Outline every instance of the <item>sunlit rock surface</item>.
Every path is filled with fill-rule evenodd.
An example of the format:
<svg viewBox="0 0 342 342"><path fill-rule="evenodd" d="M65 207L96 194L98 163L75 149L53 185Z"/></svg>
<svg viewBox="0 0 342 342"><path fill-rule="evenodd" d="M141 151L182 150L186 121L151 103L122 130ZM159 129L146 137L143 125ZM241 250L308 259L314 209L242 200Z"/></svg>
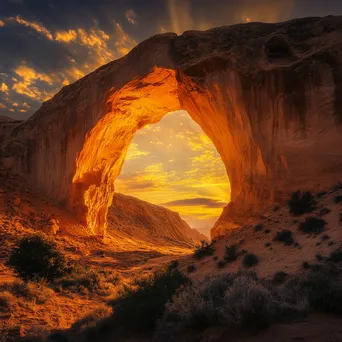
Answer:
<svg viewBox="0 0 342 342"><path fill-rule="evenodd" d="M159 206L143 201L131 196L115 193L113 203L108 212L108 229L113 229L125 233L134 238L149 242L158 245L171 245L192 248L199 244L203 240L208 241L206 237L190 227L185 221L180 218L179 214L163 207Z"/></svg>
<svg viewBox="0 0 342 342"><path fill-rule="evenodd" d="M213 142L225 163L231 186L231 201L212 231L212 236L218 236L244 222L275 202L284 202L288 197L290 192L298 188L318 188L328 186L342 178L342 132L341 128L342 108L342 17L300 19L278 24L253 23L217 28L204 32L191 31L179 36L171 33L155 36L140 44L125 57L106 65L73 84L62 89L55 97L48 101L27 121L1 135L1 163L12 171L25 176L29 183L47 197L65 206L72 211L98 235L105 234L108 209L112 202L115 179L120 172L128 146L137 130L150 123L158 122L167 112L186 109Z"/></svg>

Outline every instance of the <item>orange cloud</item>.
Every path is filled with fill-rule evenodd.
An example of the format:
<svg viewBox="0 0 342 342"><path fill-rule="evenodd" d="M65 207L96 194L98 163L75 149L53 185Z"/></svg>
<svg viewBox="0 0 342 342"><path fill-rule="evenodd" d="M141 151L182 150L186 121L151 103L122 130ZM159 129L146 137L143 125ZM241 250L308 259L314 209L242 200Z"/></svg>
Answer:
<svg viewBox="0 0 342 342"><path fill-rule="evenodd" d="M17 17L9 17L4 20L13 21L14 21L17 23L31 28L37 32L43 35L50 40L53 40L53 37L50 31L41 24L37 22L32 21L28 21L24 19L19 16L15 16Z"/></svg>
<svg viewBox="0 0 342 342"><path fill-rule="evenodd" d="M77 39L77 32L74 30L71 30L67 31L63 31L57 32L55 36L55 40L59 42L68 43Z"/></svg>
<svg viewBox="0 0 342 342"><path fill-rule="evenodd" d="M0 27L1 27L5 26L5 22L1 20L0 21Z"/></svg>
<svg viewBox="0 0 342 342"><path fill-rule="evenodd" d="M4 83L2 83L0 87L0 90L5 93L7 94L9 89L8 90L8 86Z"/></svg>
<svg viewBox="0 0 342 342"><path fill-rule="evenodd" d="M4 109L7 108L5 104L4 106L4 104L0 102L0 109Z"/></svg>
<svg viewBox="0 0 342 342"><path fill-rule="evenodd" d="M41 101L45 101L53 95L51 93L39 88L36 84L37 81L41 81L46 83L49 85L53 85L53 79L49 75L42 73L38 72L32 68L25 65L20 66L13 70L20 77L20 81L16 80L11 89L19 94L25 95L32 98Z"/></svg>

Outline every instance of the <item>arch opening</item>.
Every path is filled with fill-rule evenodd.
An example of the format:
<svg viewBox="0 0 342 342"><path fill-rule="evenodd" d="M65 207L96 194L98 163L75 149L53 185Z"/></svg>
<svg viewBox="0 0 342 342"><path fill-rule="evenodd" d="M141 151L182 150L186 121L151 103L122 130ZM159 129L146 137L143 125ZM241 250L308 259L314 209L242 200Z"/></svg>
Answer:
<svg viewBox="0 0 342 342"><path fill-rule="evenodd" d="M234 73L220 73L212 79L208 79L203 87L198 82L194 83L192 78L174 70L155 67L148 75L130 82L119 89L112 89L103 103L104 113L91 130L87 132L83 146L76 159L76 169L72 178L71 196L69 198L69 207L96 235L103 236L106 230L108 209L112 202L115 189L115 180L120 173L129 146L136 132L148 124L159 122L166 113L182 110L186 110L194 121L200 126L216 148L221 157L231 184L231 203L221 216L226 221L226 215L237 214L243 217L258 206L264 206L265 202L260 204L260 197L270 198L269 189L264 187L266 171L260 150L251 138L252 134L246 112L241 103L241 86ZM218 232L223 224L227 230L227 223L219 220L214 227ZM230 222L230 229L237 225ZM234 121L227 116L234 116ZM258 187L254 186L258 181Z"/></svg>
<svg viewBox="0 0 342 342"><path fill-rule="evenodd" d="M224 164L214 145L200 127L189 115L185 110L165 114L159 123L148 125L137 132L129 147L123 167L115 182L115 192L135 197L141 200L167 208L180 214L181 218L187 222L189 226L198 230L209 237L210 231L221 214L223 209L230 201L230 186Z"/></svg>

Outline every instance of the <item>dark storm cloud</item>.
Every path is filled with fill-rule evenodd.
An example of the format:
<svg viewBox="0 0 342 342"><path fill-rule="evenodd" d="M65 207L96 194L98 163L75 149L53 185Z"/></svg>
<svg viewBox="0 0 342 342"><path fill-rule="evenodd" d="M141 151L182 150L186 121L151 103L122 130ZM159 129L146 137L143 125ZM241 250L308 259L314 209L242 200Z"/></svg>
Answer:
<svg viewBox="0 0 342 342"><path fill-rule="evenodd" d="M312 16L333 14L337 15L342 14L342 1L334 0L240 0L111 0L0 0L0 115L8 115L18 118L26 118L36 110L41 103L56 92L64 85L74 81L103 64L119 57L126 53L137 43L156 33L168 31L182 32L189 29L206 29L211 27L250 21L276 21L285 20L295 17Z"/></svg>
<svg viewBox="0 0 342 342"><path fill-rule="evenodd" d="M177 206L183 207L186 206L203 206L209 208L222 208L227 204L218 201L207 198L191 198L189 199L177 200L161 204L164 206L174 207Z"/></svg>

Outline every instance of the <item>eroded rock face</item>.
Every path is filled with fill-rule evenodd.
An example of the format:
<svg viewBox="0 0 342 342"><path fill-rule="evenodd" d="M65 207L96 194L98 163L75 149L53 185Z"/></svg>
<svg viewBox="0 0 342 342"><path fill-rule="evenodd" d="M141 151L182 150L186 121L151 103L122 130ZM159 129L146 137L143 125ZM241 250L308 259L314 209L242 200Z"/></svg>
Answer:
<svg viewBox="0 0 342 342"><path fill-rule="evenodd" d="M201 240L208 241L207 237L201 234L197 231L191 228L185 221L180 218L179 214L166 208L143 201L131 196L115 193L114 199L112 205L109 209L108 216L108 229L113 229L124 233L137 239L151 243L155 245L171 245L181 247L192 248L200 244Z"/></svg>
<svg viewBox="0 0 342 342"><path fill-rule="evenodd" d="M213 236L220 235L261 211L272 203L285 201L291 192L299 188L325 187L342 178L342 126L342 17L300 19L278 24L254 23L217 28L204 32L186 32L181 36L166 34L155 36L140 44L125 57L100 68L72 85L63 88L55 97L48 101L27 121L11 129L10 133L3 135L1 146L1 163L11 170L25 176L32 186L38 189L45 195L75 212L96 234L103 235L105 231L108 209L112 202L115 179L119 173L129 144L137 130L150 123L157 122L168 112L180 109L187 110L213 142L225 163L231 186L231 201L212 231Z"/></svg>

